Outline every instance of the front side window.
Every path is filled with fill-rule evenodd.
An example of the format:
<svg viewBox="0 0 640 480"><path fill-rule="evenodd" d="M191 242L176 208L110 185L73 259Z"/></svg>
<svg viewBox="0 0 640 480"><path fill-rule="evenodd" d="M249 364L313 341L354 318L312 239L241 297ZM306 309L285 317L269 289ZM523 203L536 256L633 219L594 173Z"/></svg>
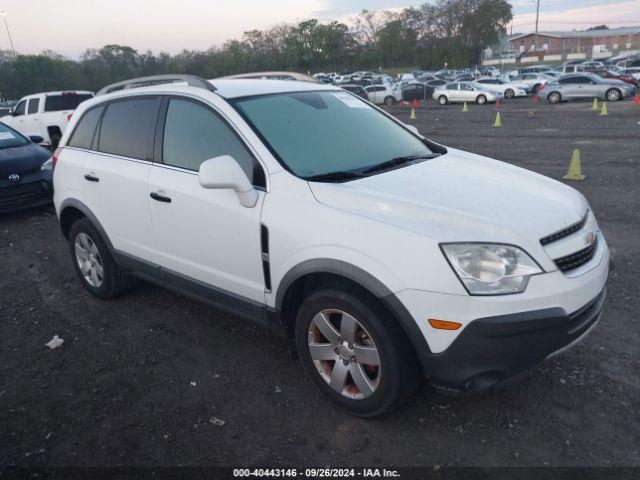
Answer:
<svg viewBox="0 0 640 480"><path fill-rule="evenodd" d="M391 161L425 157L433 154L427 144L385 115L358 98L345 92L333 91L319 91L266 95L236 99L233 104L263 140L283 165L296 176L310 180L325 175L350 173L354 175L370 174L365 171Z"/></svg>
<svg viewBox="0 0 640 480"><path fill-rule="evenodd" d="M101 124L99 132L98 149L101 152L142 160L147 159L148 146L150 142L150 137L156 122L159 105L159 99L154 97L146 97L115 101L107 106Z"/></svg>
<svg viewBox="0 0 640 480"><path fill-rule="evenodd" d="M191 101L171 98L168 107L164 131L162 160L164 164L179 167L197 172L204 161L223 155L231 155L242 168L253 185L264 186L263 173L261 167L234 133L219 116L206 107Z"/></svg>
<svg viewBox="0 0 640 480"><path fill-rule="evenodd" d="M25 114L27 101L21 101L16 107L13 114L15 116L21 116Z"/></svg>

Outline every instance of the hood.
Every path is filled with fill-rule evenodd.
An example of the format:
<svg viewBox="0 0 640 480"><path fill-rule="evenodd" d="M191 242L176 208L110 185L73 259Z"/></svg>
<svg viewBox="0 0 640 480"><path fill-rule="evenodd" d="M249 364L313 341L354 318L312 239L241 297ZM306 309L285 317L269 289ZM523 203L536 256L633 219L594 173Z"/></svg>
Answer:
<svg viewBox="0 0 640 480"><path fill-rule="evenodd" d="M21 146L10 148L0 148L0 179L5 180L10 175L14 174L23 175L39 170L43 163L51 157L51 152L32 143Z"/></svg>
<svg viewBox="0 0 640 480"><path fill-rule="evenodd" d="M527 170L477 155L449 148L448 153L438 158L346 183L309 183L312 192L320 203L417 233L441 242L452 241L489 241L518 244L526 248L526 243L539 245L539 239L579 221L588 207L586 200L579 192L559 182Z"/></svg>

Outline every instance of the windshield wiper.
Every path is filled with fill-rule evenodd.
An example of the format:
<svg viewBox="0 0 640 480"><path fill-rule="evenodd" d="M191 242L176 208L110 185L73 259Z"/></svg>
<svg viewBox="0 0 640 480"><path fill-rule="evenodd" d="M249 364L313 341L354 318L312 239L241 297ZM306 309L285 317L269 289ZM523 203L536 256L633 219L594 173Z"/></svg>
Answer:
<svg viewBox="0 0 640 480"><path fill-rule="evenodd" d="M438 157L442 155L441 153L432 153L430 154L422 154L412 155L397 157L368 168L361 171L363 174L367 174L386 170L414 161L414 160L431 159Z"/></svg>
<svg viewBox="0 0 640 480"><path fill-rule="evenodd" d="M314 175L309 177L305 177L306 181L328 182L339 182L348 180L352 180L364 177L364 174L358 171L344 171L342 172L338 171L336 172L332 172L321 174Z"/></svg>

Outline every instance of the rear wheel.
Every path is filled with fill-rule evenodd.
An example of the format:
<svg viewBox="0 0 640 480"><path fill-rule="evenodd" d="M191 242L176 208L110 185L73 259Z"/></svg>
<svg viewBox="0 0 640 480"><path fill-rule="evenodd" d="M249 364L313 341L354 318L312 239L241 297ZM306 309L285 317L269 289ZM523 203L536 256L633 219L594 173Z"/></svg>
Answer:
<svg viewBox="0 0 640 480"><path fill-rule="evenodd" d="M606 92L606 99L609 101L618 101L622 99L622 95L621 91L615 88L612 88Z"/></svg>
<svg viewBox="0 0 640 480"><path fill-rule="evenodd" d="M561 101L561 97L560 93L556 92L552 92L548 95L547 100L550 102L548 103L556 104L560 102Z"/></svg>
<svg viewBox="0 0 640 480"><path fill-rule="evenodd" d="M124 292L130 287L131 277L118 266L101 236L91 222L85 218L77 221L72 225L69 236L69 242L75 270L85 288L94 296L104 299L116 296Z"/></svg>
<svg viewBox="0 0 640 480"><path fill-rule="evenodd" d="M394 98L390 96L386 96L388 97L385 97L384 102L385 105L392 105L394 102Z"/></svg>
<svg viewBox="0 0 640 480"><path fill-rule="evenodd" d="M483 105L487 103L487 97L484 95L478 95L478 97L476 99L476 103L480 105Z"/></svg>
<svg viewBox="0 0 640 480"><path fill-rule="evenodd" d="M446 105L448 102L448 100L446 96L444 95L442 95L438 97L438 103L441 105Z"/></svg>
<svg viewBox="0 0 640 480"><path fill-rule="evenodd" d="M504 91L505 98L513 98L515 97L515 93L514 90L510 89L508 89Z"/></svg>
<svg viewBox="0 0 640 480"><path fill-rule="evenodd" d="M412 393L417 384L419 369L412 347L400 327L375 298L354 288L346 287L342 289L325 288L313 293L304 300L298 312L296 322L296 342L303 367L316 387L335 405L353 415L363 417L376 417L391 411Z"/></svg>

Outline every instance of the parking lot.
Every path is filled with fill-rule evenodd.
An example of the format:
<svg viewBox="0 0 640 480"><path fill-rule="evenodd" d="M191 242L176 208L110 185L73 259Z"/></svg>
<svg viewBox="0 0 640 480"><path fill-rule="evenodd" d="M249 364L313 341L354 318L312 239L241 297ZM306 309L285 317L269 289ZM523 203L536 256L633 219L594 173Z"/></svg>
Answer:
<svg viewBox="0 0 640 480"><path fill-rule="evenodd" d="M486 155L559 179L565 174L574 148L580 148L585 181L572 183L590 200L616 261L608 286L608 298L600 324L581 345L533 370L519 382L491 394L472 396L446 396L425 385L408 403L385 420L367 421L350 417L332 408L305 377L290 341L248 323L156 287L142 283L130 294L108 302L92 299L78 281L52 207L0 217L0 464L25 466L54 465L100 466L111 465L340 465L579 466L640 465L640 344L637 283L640 273L640 107L629 101L608 104L608 117L592 111L590 101L553 105L527 97L500 105L502 128L493 128L497 107L472 105L463 113L460 105L438 106L434 100L421 104L413 121L408 106L394 105L387 109L432 139L446 145ZM57 334L65 340L63 346L51 351L44 344Z"/></svg>

